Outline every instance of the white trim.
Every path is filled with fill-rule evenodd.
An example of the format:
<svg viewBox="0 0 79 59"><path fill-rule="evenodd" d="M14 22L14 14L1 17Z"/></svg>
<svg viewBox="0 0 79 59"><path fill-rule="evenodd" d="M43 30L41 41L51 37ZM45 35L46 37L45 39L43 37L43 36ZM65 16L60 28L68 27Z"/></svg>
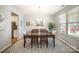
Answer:
<svg viewBox="0 0 79 59"><path fill-rule="evenodd" d="M11 46L11 43L9 43L9 44L0 50L0 52L4 51L5 49Z"/></svg>
<svg viewBox="0 0 79 59"><path fill-rule="evenodd" d="M59 38L57 39L61 41L68 46L74 50L74 51L79 52L79 49L78 49L67 42L61 38L60 37L56 37Z"/></svg>

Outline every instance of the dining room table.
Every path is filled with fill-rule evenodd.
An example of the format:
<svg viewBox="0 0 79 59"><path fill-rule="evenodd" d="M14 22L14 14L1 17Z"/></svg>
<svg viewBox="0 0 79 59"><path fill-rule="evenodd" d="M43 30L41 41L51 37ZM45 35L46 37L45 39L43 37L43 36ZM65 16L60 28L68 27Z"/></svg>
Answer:
<svg viewBox="0 0 79 59"><path fill-rule="evenodd" d="M41 34L40 30L39 30L39 34L36 33L32 33L30 32L23 35L23 39L24 39L24 49L26 44L26 40L27 38L32 38L32 35L34 36L37 36L39 39L40 37L47 37L50 38L51 36L52 40L53 40L53 47L55 47L55 34L52 33L52 32L48 32L47 35L46 34ZM32 35L31 34L32 34Z"/></svg>

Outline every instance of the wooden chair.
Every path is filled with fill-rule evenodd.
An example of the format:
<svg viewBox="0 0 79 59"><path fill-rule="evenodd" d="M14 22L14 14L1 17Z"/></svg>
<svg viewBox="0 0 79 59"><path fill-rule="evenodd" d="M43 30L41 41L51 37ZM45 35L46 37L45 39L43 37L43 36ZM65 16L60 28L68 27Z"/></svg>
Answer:
<svg viewBox="0 0 79 59"><path fill-rule="evenodd" d="M34 43L38 45L36 46L39 47L38 39L38 35L39 33L38 29L33 29L31 32L31 48L32 48Z"/></svg>
<svg viewBox="0 0 79 59"><path fill-rule="evenodd" d="M47 34L48 36L48 31L45 29L40 29L40 36L41 34L40 41L40 45L42 48L42 44L45 43L48 49L48 39Z"/></svg>

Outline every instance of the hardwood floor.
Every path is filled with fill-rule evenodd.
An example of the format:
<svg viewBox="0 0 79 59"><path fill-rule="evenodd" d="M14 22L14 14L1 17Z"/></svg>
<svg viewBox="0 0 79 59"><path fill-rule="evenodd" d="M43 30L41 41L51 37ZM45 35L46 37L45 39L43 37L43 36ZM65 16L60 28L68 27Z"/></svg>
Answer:
<svg viewBox="0 0 79 59"><path fill-rule="evenodd" d="M19 39L16 38L12 39L12 45L14 45L18 40Z"/></svg>
<svg viewBox="0 0 79 59"><path fill-rule="evenodd" d="M42 48L39 47L38 49L37 46L33 45L33 47L32 49L30 45L30 41L26 44L27 46L25 49L23 46L23 39L20 40L12 46L4 51L2 52L5 53L75 53L75 51L71 49L71 48L64 44L60 41L57 39L56 40L56 47L54 49L52 41L51 39L48 40L49 46L48 44L48 49L44 44Z"/></svg>

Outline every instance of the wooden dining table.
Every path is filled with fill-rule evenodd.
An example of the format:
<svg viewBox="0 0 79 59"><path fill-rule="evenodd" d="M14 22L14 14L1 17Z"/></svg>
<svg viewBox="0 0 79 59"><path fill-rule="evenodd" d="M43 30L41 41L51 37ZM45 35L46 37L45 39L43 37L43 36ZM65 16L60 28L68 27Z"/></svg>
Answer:
<svg viewBox="0 0 79 59"><path fill-rule="evenodd" d="M24 49L26 44L26 39L28 38L32 38L31 34L34 36L36 36L40 38L41 37L46 37L50 38L50 36L53 40L53 45L55 48L55 34L54 34L50 32L48 32L48 35L42 34L41 35L39 30L39 34L35 33L31 33L31 32L24 35L23 34L24 44Z"/></svg>

